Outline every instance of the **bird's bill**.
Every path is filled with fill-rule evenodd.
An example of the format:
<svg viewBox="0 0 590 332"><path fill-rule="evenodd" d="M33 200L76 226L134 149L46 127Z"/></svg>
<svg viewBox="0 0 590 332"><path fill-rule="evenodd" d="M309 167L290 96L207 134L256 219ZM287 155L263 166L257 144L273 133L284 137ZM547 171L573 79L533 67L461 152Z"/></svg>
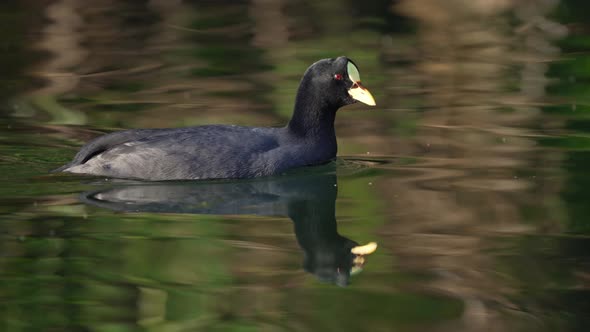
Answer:
<svg viewBox="0 0 590 332"><path fill-rule="evenodd" d="M349 78L353 83L352 87L348 91L349 95L354 99L370 106L375 106L376 104L374 99L370 92L363 86L362 86L360 78L360 74L357 67L353 63L349 61L347 65L347 70Z"/></svg>
<svg viewBox="0 0 590 332"><path fill-rule="evenodd" d="M355 82L352 88L348 90L349 95L354 99L363 103L370 106L374 106L377 104L376 103L371 93L365 87L360 84L360 82Z"/></svg>

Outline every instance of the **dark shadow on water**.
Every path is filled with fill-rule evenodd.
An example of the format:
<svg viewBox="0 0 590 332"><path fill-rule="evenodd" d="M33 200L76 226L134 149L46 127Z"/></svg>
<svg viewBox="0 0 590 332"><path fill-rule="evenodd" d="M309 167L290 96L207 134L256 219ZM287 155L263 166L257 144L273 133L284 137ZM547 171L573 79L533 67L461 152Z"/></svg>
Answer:
<svg viewBox="0 0 590 332"><path fill-rule="evenodd" d="M85 203L113 210L127 212L181 213L195 214L285 216L293 221L296 238L304 253L304 268L322 281L344 286L348 284L351 275L361 271L365 262L365 255L355 255L350 250L360 244L338 234L335 213L335 203L337 195L337 176L332 172L291 175L261 179L241 181L189 182L123 183L82 194L81 199Z"/></svg>

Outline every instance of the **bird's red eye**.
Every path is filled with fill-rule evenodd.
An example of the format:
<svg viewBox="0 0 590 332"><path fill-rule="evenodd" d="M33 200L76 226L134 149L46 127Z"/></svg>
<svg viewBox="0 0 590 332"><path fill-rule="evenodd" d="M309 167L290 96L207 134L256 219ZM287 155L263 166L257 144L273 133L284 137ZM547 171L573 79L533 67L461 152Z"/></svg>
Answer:
<svg viewBox="0 0 590 332"><path fill-rule="evenodd" d="M335 74L334 77L335 80L342 80L343 78L344 77L340 74Z"/></svg>

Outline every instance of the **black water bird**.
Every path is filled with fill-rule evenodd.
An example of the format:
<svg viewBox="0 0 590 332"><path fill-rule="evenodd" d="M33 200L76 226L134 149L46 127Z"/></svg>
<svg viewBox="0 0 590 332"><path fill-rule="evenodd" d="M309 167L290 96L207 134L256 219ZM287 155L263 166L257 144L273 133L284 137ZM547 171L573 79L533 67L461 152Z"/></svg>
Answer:
<svg viewBox="0 0 590 332"><path fill-rule="evenodd" d="M323 59L310 66L306 71L300 83L291 120L285 127L250 127L230 125L209 125L186 128L168 129L141 129L116 132L99 137L82 147L72 161L55 171L98 175L110 177L152 180L247 178L280 174L294 168L321 164L331 161L336 157L337 145L334 127L335 114L340 107L360 101L373 107L376 103L369 91L361 85L359 72L355 64L345 56L332 59Z"/></svg>

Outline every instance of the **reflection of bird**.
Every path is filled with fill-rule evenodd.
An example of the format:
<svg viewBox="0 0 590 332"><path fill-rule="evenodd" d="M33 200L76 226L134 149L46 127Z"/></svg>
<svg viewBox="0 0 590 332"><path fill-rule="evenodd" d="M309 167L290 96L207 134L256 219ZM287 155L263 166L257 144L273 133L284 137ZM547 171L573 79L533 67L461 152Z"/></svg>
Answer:
<svg viewBox="0 0 590 332"><path fill-rule="evenodd" d="M337 146L334 128L335 113L340 107L360 101L369 105L375 105L373 97L361 84L358 70L354 63L345 57L320 60L308 68L301 81L296 98L293 115L287 126L280 128L213 125L173 129L145 129L116 132L98 138L85 145L70 163L61 167L57 171L91 174L115 177L157 180L223 178L248 178L278 174L293 168L325 163L335 158Z"/></svg>
<svg viewBox="0 0 590 332"><path fill-rule="evenodd" d="M357 242L342 236L337 231L337 224L335 216L335 198L324 197L320 199L293 199L288 204L288 215L294 221L295 232L298 242L305 254L304 267L307 271L317 276L320 280L334 283L341 286L347 285L351 274L360 271L365 262L363 256L372 253L376 248L361 255L353 253L366 247L370 247L373 245L359 246Z"/></svg>
<svg viewBox="0 0 590 332"><path fill-rule="evenodd" d="M361 270L365 263L364 257L374 251L376 247L374 243L360 247L356 242L338 234L335 216L335 202L337 194L336 176L332 174L312 173L314 174L294 174L289 176L233 182L144 183L124 184L83 194L81 199L87 203L119 211L140 212L165 212L207 214L249 214L287 216L294 222L295 235L305 254L304 268L315 275L321 280L341 285L347 285L351 274Z"/></svg>

